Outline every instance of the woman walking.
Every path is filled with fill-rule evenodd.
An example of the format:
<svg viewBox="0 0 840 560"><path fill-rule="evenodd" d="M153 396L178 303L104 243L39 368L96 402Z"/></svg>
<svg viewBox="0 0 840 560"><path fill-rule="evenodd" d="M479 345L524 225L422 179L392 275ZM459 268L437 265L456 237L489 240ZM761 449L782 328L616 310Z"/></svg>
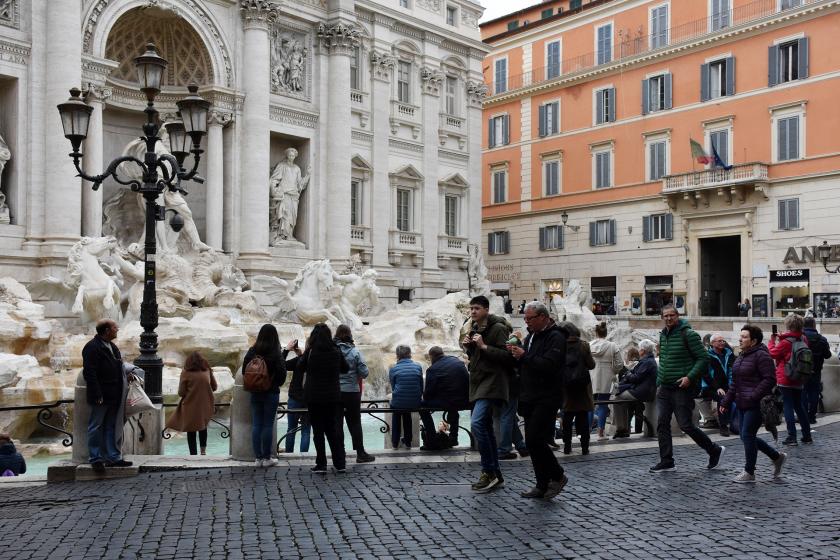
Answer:
<svg viewBox="0 0 840 560"><path fill-rule="evenodd" d="M350 370L341 351L333 341L332 334L328 326L323 323L318 323L314 327L306 344L306 348L300 357L289 362L304 375L304 394L314 435L314 442L316 450L316 463L311 471L320 474L326 474L327 466L325 438L329 444L333 465L337 473L346 473L346 459L343 442L341 403L340 375Z"/></svg>
<svg viewBox="0 0 840 560"><path fill-rule="evenodd" d="M722 414L729 409L730 405L734 402L741 417L739 429L740 437L744 445L745 463L744 471L732 481L739 483L748 483L755 482L755 471L758 449L770 458L774 466L773 478L779 477L787 455L778 451L764 440L757 437L757 432L762 423L760 404L763 398L771 393L776 381L775 367L767 347L762 343L763 335L761 329L754 325L745 325L740 332L740 344L741 352L733 367L733 381L718 408Z"/></svg>
<svg viewBox="0 0 840 560"><path fill-rule="evenodd" d="M776 363L776 381L781 391L783 399L783 408L788 436L783 442L784 445L797 445L797 438L796 419L799 423L802 431L801 443L812 443L809 419L806 413L802 397L804 382L800 380L795 380L788 377L785 371L786 365L791 359L794 341L801 341L808 345L807 337L803 335L804 320L801 316L791 313L784 320L785 332L780 335L772 333L769 344L769 353Z"/></svg>
<svg viewBox="0 0 840 560"><path fill-rule="evenodd" d="M243 363L243 375L252 360L259 356L264 360L271 382L267 392L251 392L252 432L252 443L256 459L255 466L262 467L269 467L276 464L276 460L272 459L272 454L274 445L273 436L279 400L279 388L286 380L286 369L280 346L278 334L276 328L270 324L264 324L259 331L255 344L247 351Z"/></svg>
<svg viewBox="0 0 840 560"><path fill-rule="evenodd" d="M586 375L584 382L576 384L565 382L564 389L563 414L562 422L563 454L570 454L572 447L572 433L573 423L580 438L581 449L583 455L588 455L590 434L589 416L594 409L593 390L590 376ZM560 329L566 336L566 365L570 364L569 356L576 356L573 364L591 371L596 366L588 343L580 339L580 332L576 326L569 322L563 322L558 325Z"/></svg>
<svg viewBox="0 0 840 560"><path fill-rule="evenodd" d="M357 453L356 463L365 463L374 461L375 457L367 453L364 447L360 408L361 404L361 392L362 380L368 377L369 373L368 367L359 351L354 344L351 328L342 324L337 327L335 341L342 353L348 365L348 371L340 375L341 402L343 416L351 436L353 448Z"/></svg>
<svg viewBox="0 0 840 560"><path fill-rule="evenodd" d="M206 455L207 439L207 427L215 411L213 392L217 390L217 384L211 368L208 362L197 350L189 355L180 376L178 394L181 399L175 411L166 422L166 428L187 433L188 446L190 455L198 455L196 434L198 434L201 455Z"/></svg>
<svg viewBox="0 0 840 560"><path fill-rule="evenodd" d="M606 339L608 332L606 322L601 322L595 328L596 339L590 345L591 353L595 362L595 368L591 371L592 385L595 400L609 400L613 383L616 380L616 376L624 366L620 350L615 343ZM607 418L609 414L609 405L599 404L594 415L597 419L598 436L600 440L605 438L605 427Z"/></svg>

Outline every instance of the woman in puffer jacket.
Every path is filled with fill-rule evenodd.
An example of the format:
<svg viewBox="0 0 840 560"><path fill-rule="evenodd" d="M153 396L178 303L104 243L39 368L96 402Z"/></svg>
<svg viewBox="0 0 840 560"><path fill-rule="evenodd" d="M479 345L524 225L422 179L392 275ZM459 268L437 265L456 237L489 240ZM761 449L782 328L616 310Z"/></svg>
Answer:
<svg viewBox="0 0 840 560"><path fill-rule="evenodd" d="M595 363L595 368L589 372L592 379L592 388L595 400L606 400L610 398L613 382L617 381L617 375L624 365L620 350L615 343L606 339L608 332L606 323L602 322L595 327L596 339L590 343L590 350ZM598 438L605 438L605 431L606 420L609 415L609 405L599 404L593 414L597 418Z"/></svg>
<svg viewBox="0 0 840 560"><path fill-rule="evenodd" d="M776 383L774 362L766 346L762 343L763 335L761 329L754 325L745 325L740 332L740 342L741 352L733 367L733 381L719 406L720 411L729 410L730 405L734 402L741 417L739 434L744 446L745 458L744 471L732 481L740 483L755 482L755 470L758 449L770 458L774 466L774 478L779 476L787 455L779 452L763 439L757 437L758 430L762 423L760 404L762 399L771 393Z"/></svg>

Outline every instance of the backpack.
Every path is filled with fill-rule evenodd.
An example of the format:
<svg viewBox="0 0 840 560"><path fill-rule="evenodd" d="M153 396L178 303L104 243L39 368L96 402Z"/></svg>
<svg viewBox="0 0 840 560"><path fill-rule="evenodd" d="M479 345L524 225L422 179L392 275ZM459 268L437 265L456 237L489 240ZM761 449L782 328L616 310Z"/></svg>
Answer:
<svg viewBox="0 0 840 560"><path fill-rule="evenodd" d="M785 338L791 343L791 353L790 357L786 363L784 371L787 378L793 381L797 381L806 382L813 373L813 354L811 350L803 340L792 337Z"/></svg>
<svg viewBox="0 0 840 560"><path fill-rule="evenodd" d="M248 363L243 374L243 387L246 392L257 393L267 392L271 386L271 378L268 373L268 369L267 364L263 357L256 355Z"/></svg>
<svg viewBox="0 0 840 560"><path fill-rule="evenodd" d="M580 340L566 344L565 365L565 385L571 387L579 387L585 385L590 382L591 378L587 367L582 355Z"/></svg>

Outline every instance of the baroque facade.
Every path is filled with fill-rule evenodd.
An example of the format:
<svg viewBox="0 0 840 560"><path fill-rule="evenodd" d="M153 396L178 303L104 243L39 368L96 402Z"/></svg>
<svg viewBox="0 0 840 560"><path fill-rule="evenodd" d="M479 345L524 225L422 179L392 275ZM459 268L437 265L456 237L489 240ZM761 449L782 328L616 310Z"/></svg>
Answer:
<svg viewBox="0 0 840 560"><path fill-rule="evenodd" d="M290 278L310 260L329 257L337 268L354 263L377 269L384 301L432 299L467 286L468 243L480 236L481 106L485 91L480 66L487 49L480 41L477 20L483 8L471 0L432 2L387 0L79 0L0 1L0 147L2 202L0 218L0 276L11 275L26 283L63 271L69 247L82 236L102 236L109 204L121 188L110 179L96 192L76 177L56 109L71 87L81 86L93 111L89 134L83 146L85 172L97 173L139 135L145 101L137 87L132 60L152 41L169 64L156 103L163 121L177 117L176 103L192 82L212 105L199 171L206 183L186 185L192 217L203 243L234 256L245 275L268 274Z"/></svg>

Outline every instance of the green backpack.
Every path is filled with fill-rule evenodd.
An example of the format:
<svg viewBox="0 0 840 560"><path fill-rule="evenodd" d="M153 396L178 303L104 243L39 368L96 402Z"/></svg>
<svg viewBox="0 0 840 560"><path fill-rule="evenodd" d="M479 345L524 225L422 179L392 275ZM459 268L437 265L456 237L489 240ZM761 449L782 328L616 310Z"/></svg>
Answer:
<svg viewBox="0 0 840 560"><path fill-rule="evenodd" d="M805 341L792 337L785 337L791 344L791 352L790 357L785 364L785 376L790 380L804 383L810 378L813 373L813 354Z"/></svg>

